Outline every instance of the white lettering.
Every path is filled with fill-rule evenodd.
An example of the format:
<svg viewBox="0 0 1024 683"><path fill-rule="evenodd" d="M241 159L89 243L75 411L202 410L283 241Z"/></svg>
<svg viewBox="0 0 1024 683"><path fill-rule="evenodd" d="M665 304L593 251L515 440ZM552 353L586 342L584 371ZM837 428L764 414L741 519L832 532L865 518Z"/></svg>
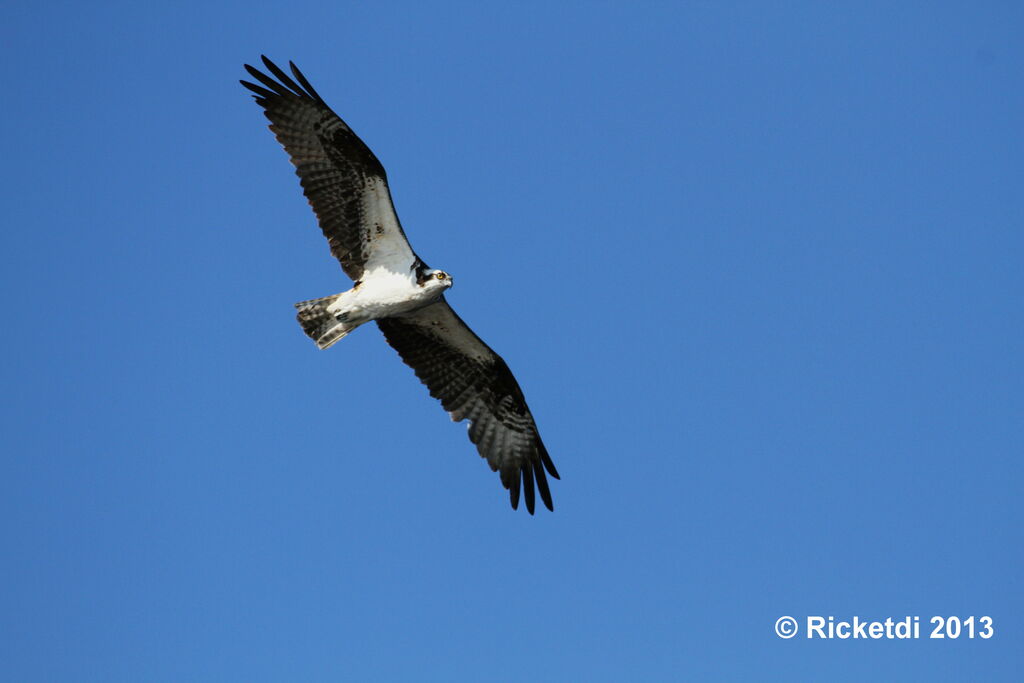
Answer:
<svg viewBox="0 0 1024 683"><path fill-rule="evenodd" d="M846 620L832 616L806 616L806 639L874 639L896 639L905 640L921 638L921 616L907 616L900 618L889 617L876 621L862 620L858 615ZM994 633L992 617L960 616L945 616L923 617L934 626L930 637L951 640L980 638L984 639L991 638ZM785 627L790 624L793 628L783 631L777 623L776 630L780 638L787 639L796 635L799 631L797 620L790 617L782 617L779 621Z"/></svg>
<svg viewBox="0 0 1024 683"><path fill-rule="evenodd" d="M813 633L817 633L817 637L822 638L827 638L824 632L823 627L825 623L825 618L818 616L809 616L807 619L807 638L810 639L814 637Z"/></svg>
<svg viewBox="0 0 1024 683"><path fill-rule="evenodd" d="M859 620L855 615L853 623L853 636L855 639L860 638L867 638L867 635L865 631L866 623Z"/></svg>

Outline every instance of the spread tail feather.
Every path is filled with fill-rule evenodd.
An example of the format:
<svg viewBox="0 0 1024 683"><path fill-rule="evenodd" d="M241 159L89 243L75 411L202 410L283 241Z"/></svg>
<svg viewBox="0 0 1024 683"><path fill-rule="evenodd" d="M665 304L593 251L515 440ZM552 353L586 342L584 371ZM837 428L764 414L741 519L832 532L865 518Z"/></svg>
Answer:
<svg viewBox="0 0 1024 683"><path fill-rule="evenodd" d="M359 323L351 323L346 313L342 312L329 312L327 308L342 295L338 294L330 296L296 303L295 306L298 310L297 319L307 336L314 340L320 349L327 349L357 327Z"/></svg>

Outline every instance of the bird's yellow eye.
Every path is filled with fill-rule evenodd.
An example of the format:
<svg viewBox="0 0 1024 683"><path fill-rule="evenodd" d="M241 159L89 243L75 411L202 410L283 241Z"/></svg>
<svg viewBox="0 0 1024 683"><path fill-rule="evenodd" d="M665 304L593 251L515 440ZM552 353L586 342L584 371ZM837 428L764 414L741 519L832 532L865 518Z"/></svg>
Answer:
<svg viewBox="0 0 1024 683"><path fill-rule="evenodd" d="M444 278L444 273L442 272L437 272L435 275L436 279L441 280L445 279Z"/></svg>

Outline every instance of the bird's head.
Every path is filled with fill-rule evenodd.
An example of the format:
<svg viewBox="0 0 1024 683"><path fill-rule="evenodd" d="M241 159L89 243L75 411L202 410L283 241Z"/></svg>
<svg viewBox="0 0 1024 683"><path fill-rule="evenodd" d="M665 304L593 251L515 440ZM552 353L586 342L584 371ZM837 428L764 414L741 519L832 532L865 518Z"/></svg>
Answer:
<svg viewBox="0 0 1024 683"><path fill-rule="evenodd" d="M449 274L443 271L435 269L427 272L425 281L422 284L429 289L435 289L439 291L445 291L453 285L453 279Z"/></svg>

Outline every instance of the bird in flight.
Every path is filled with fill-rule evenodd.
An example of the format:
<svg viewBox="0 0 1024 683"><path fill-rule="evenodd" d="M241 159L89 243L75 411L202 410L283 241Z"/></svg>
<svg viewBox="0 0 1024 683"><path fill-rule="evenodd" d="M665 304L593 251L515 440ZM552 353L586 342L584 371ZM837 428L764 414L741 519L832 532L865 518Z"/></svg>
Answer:
<svg viewBox="0 0 1024 683"><path fill-rule="evenodd" d="M321 350L330 347L364 323L375 321L386 339L455 421L469 420L468 436L509 491L512 508L517 510L521 491L530 515L535 511L535 487L547 509L554 510L546 474L559 479L519 385L504 361L463 322L444 298L454 279L446 272L431 268L413 252L396 214L382 163L345 122L330 109L293 62L289 62L291 76L264 56L261 61L272 77L247 64L244 68L259 84L242 80L271 123L269 128L287 152L332 253L355 284L347 292L296 303L298 323Z"/></svg>

